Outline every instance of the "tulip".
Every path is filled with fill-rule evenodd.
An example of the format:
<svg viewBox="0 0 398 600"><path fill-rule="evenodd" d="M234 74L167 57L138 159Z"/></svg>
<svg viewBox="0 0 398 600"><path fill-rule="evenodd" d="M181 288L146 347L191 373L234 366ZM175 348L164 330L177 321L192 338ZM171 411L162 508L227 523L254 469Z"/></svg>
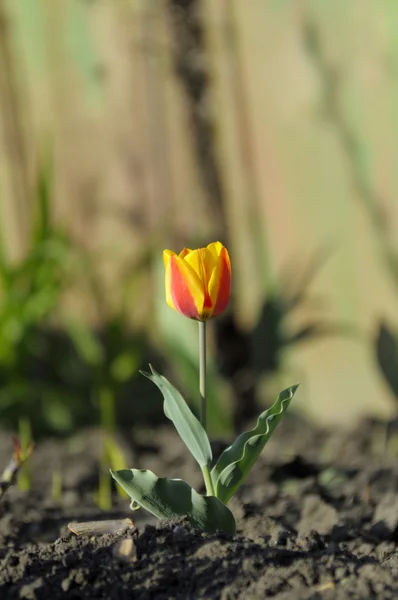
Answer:
<svg viewBox="0 0 398 600"><path fill-rule="evenodd" d="M230 295L231 269L228 251L220 242L213 242L206 247L193 250L185 248L178 255L170 250L164 250L163 255L165 270L166 301L170 307L189 318L199 321L205 321L222 313L227 307Z"/></svg>

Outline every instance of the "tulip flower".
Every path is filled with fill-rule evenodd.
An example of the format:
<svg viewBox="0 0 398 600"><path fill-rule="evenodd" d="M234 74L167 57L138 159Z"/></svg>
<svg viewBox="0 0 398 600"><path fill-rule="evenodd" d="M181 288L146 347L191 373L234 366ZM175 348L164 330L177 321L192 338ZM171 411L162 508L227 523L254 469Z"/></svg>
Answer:
<svg viewBox="0 0 398 600"><path fill-rule="evenodd" d="M184 248L179 255L169 250L164 250L163 257L165 268L165 278L166 300L169 306L187 317L198 321L199 327L199 387L201 399L201 423L206 431L206 320L219 315L226 309L230 297L231 271L230 261L227 249L219 242L213 242L206 247L193 250Z"/></svg>
<svg viewBox="0 0 398 600"><path fill-rule="evenodd" d="M230 295L231 270L230 261L227 249L219 242L213 242L206 247L193 250L184 248L179 255L167 249L163 253L165 272L166 300L169 306L187 317L200 321L205 321L222 313L227 307Z"/></svg>
<svg viewBox="0 0 398 600"><path fill-rule="evenodd" d="M201 469L206 490L206 495L199 494L181 479L160 477L151 471L143 469L125 469L111 471L111 475L131 498L131 509L143 507L158 518L187 517L193 526L209 533L220 531L233 536L236 532L236 523L232 513L226 504L239 488L281 419L296 390L297 385L284 390L270 408L261 413L254 428L239 435L233 444L224 450L217 461L213 461L213 455L206 425L206 336L207 320L220 314L226 309L230 294L231 268L227 249L219 242L215 242L204 248L193 250L185 249L178 255L168 249L163 252L165 268L166 294L167 303L175 310L197 322L199 345L199 372L200 422L178 390L163 376L158 373L150 366L150 372L140 372L156 385L162 394L164 414L174 425L181 438ZM95 523L69 524L71 531L77 534L104 527ZM115 526L129 529L133 524L129 519L122 521L105 522L105 527Z"/></svg>

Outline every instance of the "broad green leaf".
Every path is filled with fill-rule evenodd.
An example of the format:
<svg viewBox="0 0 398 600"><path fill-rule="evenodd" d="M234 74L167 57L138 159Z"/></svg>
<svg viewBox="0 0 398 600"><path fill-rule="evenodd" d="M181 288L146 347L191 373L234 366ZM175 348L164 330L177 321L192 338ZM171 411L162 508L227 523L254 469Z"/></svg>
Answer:
<svg viewBox="0 0 398 600"><path fill-rule="evenodd" d="M272 407L262 413L259 417L255 428L247 432L242 433L235 441L232 446L228 447L221 455L212 470L211 475L216 495L222 502L227 503L243 482L245 478L277 426L281 420L294 395L298 385L294 385L281 392Z"/></svg>
<svg viewBox="0 0 398 600"><path fill-rule="evenodd" d="M142 374L155 383L162 393L164 398L164 412L167 418L171 420L180 436L201 468L210 465L212 458L210 443L205 430L201 424L192 412L184 399L178 391L166 378L158 374L150 364L151 373L141 372Z"/></svg>
<svg viewBox="0 0 398 600"><path fill-rule="evenodd" d="M154 473L148 470L125 470L111 471L111 475L132 499L132 506L134 510L134 504L145 509L160 519L168 519L183 516L187 516L193 526L209 533L221 531L234 535L236 530L235 520L231 511L219 500L213 496L203 496L199 494L185 482L179 479L158 478Z"/></svg>

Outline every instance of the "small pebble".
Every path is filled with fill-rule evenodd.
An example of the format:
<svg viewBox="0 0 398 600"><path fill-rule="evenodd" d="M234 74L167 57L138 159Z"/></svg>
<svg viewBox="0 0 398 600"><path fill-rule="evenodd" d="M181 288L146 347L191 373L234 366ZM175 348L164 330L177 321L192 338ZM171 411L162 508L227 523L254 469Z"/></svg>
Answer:
<svg viewBox="0 0 398 600"><path fill-rule="evenodd" d="M116 543L113 549L113 556L121 562L129 563L137 561L137 552L136 547L134 541L131 537L126 537Z"/></svg>
<svg viewBox="0 0 398 600"><path fill-rule="evenodd" d="M184 528L178 525L176 525L173 530L173 536L174 540L178 542L183 541L187 538L187 534Z"/></svg>

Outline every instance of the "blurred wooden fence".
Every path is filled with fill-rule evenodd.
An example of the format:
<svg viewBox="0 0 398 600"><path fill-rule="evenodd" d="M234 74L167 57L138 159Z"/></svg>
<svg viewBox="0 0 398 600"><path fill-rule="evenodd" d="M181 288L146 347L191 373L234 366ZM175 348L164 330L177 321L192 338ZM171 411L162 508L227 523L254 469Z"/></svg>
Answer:
<svg viewBox="0 0 398 600"><path fill-rule="evenodd" d="M303 410L325 420L348 420L369 409L384 415L395 410L395 402L379 374L374 357L373 338L381 318L398 323L398 297L381 257L380 232L377 219L381 210L387 217L383 237L398 233L398 36L398 4L390 1L219 0L0 0L0 176L3 232L9 252L16 258L23 253L32 216L32 189L41 154L50 146L56 163L53 202L56 216L85 248L102 253L103 274L112 298L114 275L149 243L174 248L218 238L228 242L233 259L237 319L243 328L255 323L264 295L278 287L281 273L297 274L312 257L330 247L330 253L311 286L312 293L327 298L323 316L359 327L363 338L328 337L294 349L288 356L287 377L302 380L300 400ZM313 314L309 308L292 318L297 324Z"/></svg>

